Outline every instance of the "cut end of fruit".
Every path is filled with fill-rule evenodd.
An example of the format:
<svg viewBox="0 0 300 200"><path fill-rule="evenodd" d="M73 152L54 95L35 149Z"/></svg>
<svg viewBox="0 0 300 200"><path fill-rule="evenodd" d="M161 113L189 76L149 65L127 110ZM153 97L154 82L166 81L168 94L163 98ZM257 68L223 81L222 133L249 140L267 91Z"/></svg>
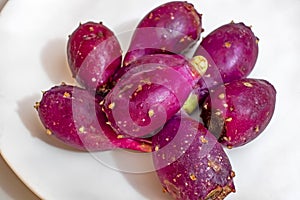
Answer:
<svg viewBox="0 0 300 200"><path fill-rule="evenodd" d="M183 109L186 113L191 114L196 110L199 105L198 104L198 96L196 94L192 93L191 93L188 98L185 102L183 106Z"/></svg>
<svg viewBox="0 0 300 200"><path fill-rule="evenodd" d="M196 71L202 76L204 75L208 68L208 62L206 58L204 56L198 55L199 56L194 56L191 61L191 63Z"/></svg>

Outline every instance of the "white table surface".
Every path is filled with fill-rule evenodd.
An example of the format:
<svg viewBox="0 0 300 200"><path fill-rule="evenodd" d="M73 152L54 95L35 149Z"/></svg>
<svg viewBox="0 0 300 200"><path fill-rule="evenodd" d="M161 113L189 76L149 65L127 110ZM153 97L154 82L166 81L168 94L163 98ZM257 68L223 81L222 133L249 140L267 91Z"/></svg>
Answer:
<svg viewBox="0 0 300 200"><path fill-rule="evenodd" d="M38 200L39 198L27 187L23 183L15 174L7 164L3 158L0 153L0 199L3 200L32 200ZM0 12L5 5L7 1L8 0L0 0Z"/></svg>
<svg viewBox="0 0 300 200"><path fill-rule="evenodd" d="M24 184L15 174L7 164L3 158L0 153L0 199L3 200L32 200L38 200L39 198L27 187ZM8 0L0 0L0 12L5 5L7 1Z"/></svg>
<svg viewBox="0 0 300 200"><path fill-rule="evenodd" d="M7 164L6 162L0 154L0 199L3 200L39 200L39 198L19 179ZM8 0L0 0L0 12L5 5L7 1Z"/></svg>

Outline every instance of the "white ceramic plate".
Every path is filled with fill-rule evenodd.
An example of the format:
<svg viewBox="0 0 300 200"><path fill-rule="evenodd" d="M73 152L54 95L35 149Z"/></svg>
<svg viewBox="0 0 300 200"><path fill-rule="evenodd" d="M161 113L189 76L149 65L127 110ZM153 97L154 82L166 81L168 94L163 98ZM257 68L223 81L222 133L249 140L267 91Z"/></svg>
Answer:
<svg viewBox="0 0 300 200"><path fill-rule="evenodd" d="M70 1L52 0L16 0L9 1L0 15L0 104L1 108L0 131L0 142L1 154L24 183L43 199L79 199L123 199L138 200L145 199L158 200L169 199L168 195L164 194L155 173L126 173L116 169L129 169L136 158L126 157L123 152L110 152L100 153L100 160L92 154L73 151L45 134L33 106L36 101L40 100L41 92L63 81L73 84L66 62L66 47L67 37L77 26L79 22L92 21L102 21L121 37L133 30L140 18L153 8L166 1L158 0L149 1L133 0L74 0ZM300 153L298 145L300 138L298 124L300 89L299 79L300 27L298 22L300 10L300 1L294 0L258 0L250 1L226 0L190 0L203 15L204 36L215 28L232 20L244 22L248 25L253 25L253 30L260 39L260 49L259 58L251 77L264 78L274 84L277 90L277 104L274 116L269 126L258 139L243 147L227 151L236 174L235 181L237 192L230 195L227 199L236 199L251 200L255 199L274 200L299 199ZM142 158L141 162L135 164L139 170L148 169L150 162L148 158ZM122 37L122 45L127 46L126 37Z"/></svg>

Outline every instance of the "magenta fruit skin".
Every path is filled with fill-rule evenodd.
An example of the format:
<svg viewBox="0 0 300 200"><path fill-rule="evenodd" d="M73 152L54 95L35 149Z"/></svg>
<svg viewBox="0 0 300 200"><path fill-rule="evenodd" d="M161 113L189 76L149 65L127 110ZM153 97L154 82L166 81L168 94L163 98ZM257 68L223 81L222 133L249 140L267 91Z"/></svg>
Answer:
<svg viewBox="0 0 300 200"><path fill-rule="evenodd" d="M153 162L158 177L165 190L176 200L206 200L210 199L217 200L223 199L230 193L235 191L233 180L234 175L229 159L223 149L221 144L217 142L216 138L200 123L188 116L177 114L170 119L165 125L161 131L152 138L153 146Z"/></svg>
<svg viewBox="0 0 300 200"><path fill-rule="evenodd" d="M46 129L48 134L52 135L65 144L79 150L92 151L101 151L110 150L118 148L122 148L131 149L144 152L150 152L151 148L149 144L144 144L143 142L125 138L119 138L117 134L112 130L110 126L106 124L107 120L99 103L102 99L98 96L96 98L90 94L90 92L79 87L62 84L62 85L53 87L44 93L40 102L36 103L35 108L37 109L40 120Z"/></svg>
<svg viewBox="0 0 300 200"><path fill-rule="evenodd" d="M83 86L93 92L105 93L109 89L107 85L111 80L110 79L117 69L121 67L122 59L122 52L120 44L117 38L114 34L108 27L104 26L102 22L98 23L90 21L80 25L73 32L69 37L67 45L67 54L69 66L71 70L73 77Z"/></svg>
<svg viewBox="0 0 300 200"><path fill-rule="evenodd" d="M250 27L247 26L243 23L235 23L231 22L233 23L226 24L216 29L210 33L201 41L200 46L196 51L194 55L198 55L201 54L201 47L210 55L219 71L224 82L224 83L243 78L247 77L250 74L254 67L258 56L258 38L255 36Z"/></svg>
<svg viewBox="0 0 300 200"><path fill-rule="evenodd" d="M194 56L202 55L206 58L209 64L207 70L200 81L201 83L196 92L198 92L200 101L207 96L208 89L218 85L247 77L252 71L256 63L258 55L258 38L254 34L250 27L246 26L243 22L237 23L233 22L226 24L219 27L210 33L205 37L203 39L196 50Z"/></svg>
<svg viewBox="0 0 300 200"><path fill-rule="evenodd" d="M140 57L146 55L160 53L177 54L186 50L199 40L202 29L202 21L201 14L199 14L192 4L185 1L173 1L161 5L155 8L142 18L133 34L128 50L124 58L123 65L125 66Z"/></svg>
<svg viewBox="0 0 300 200"><path fill-rule="evenodd" d="M115 77L117 83L104 99L104 109L110 124L116 132L127 136L138 137L147 137L161 127L169 119L178 112L192 90L194 85L198 82L200 74L194 68L184 56L172 54L154 54L141 57L129 65L122 68Z"/></svg>
<svg viewBox="0 0 300 200"><path fill-rule="evenodd" d="M246 78L234 81L217 87L210 91L210 96L204 101L202 109L201 117L206 126L218 139L222 144L230 148L242 146L253 140L263 132L271 120L275 109L276 97L276 91L273 85L266 80L249 78Z"/></svg>

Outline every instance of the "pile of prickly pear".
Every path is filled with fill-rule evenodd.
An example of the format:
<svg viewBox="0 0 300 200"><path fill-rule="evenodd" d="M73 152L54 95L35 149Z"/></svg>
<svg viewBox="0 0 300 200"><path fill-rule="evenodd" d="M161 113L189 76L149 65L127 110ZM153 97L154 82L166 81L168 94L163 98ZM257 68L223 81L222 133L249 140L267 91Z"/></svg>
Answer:
<svg viewBox="0 0 300 200"><path fill-rule="evenodd" d="M90 21L82 24L72 32L68 39L67 54L69 68L79 85L69 85L65 83L55 86L44 92L40 101L35 104L40 120L46 129L46 133L55 137L67 145L83 151L106 151L120 148L152 153L153 163L162 186L175 200L222 200L230 193L235 191L233 179L235 175L231 166L230 161L223 148L233 148L245 145L262 133L269 123L274 113L276 96L275 88L268 81L248 77L255 65L258 55L258 39L249 27L242 23L231 22L221 26L210 33L200 41L200 35L203 31L202 24L202 16L191 3L184 1L172 1L158 6L145 15L134 30L128 49L124 55L117 37L105 24ZM192 45L198 45L191 59L185 53L191 50Z"/></svg>

